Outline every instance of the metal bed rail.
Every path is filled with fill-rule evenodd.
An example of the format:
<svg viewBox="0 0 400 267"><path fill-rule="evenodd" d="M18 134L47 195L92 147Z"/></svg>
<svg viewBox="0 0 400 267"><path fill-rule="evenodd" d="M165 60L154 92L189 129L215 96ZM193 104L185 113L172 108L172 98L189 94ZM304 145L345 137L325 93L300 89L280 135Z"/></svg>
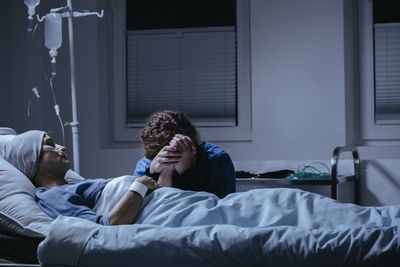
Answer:
<svg viewBox="0 0 400 267"><path fill-rule="evenodd" d="M354 183L354 203L359 204L360 202L360 182L361 178L360 165L360 160L358 151L357 147L353 146L339 146L334 149L332 154L331 163L331 198L337 199L338 184L346 182L353 181ZM350 152L352 155L353 165L353 169L354 173L351 175L339 175L338 170L340 156L346 152Z"/></svg>

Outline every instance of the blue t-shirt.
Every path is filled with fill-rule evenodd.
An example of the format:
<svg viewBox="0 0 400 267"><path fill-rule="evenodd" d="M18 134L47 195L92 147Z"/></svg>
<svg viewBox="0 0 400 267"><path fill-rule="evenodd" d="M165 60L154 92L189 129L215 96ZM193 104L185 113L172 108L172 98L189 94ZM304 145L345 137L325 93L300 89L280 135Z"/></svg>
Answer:
<svg viewBox="0 0 400 267"><path fill-rule="evenodd" d="M216 194L218 197L223 198L228 194L236 191L235 182L235 171L232 161L227 153L219 147L209 142L202 142L197 148L196 161L193 167L180 176L176 174L173 178L173 186L184 190L205 191ZM138 161L133 175L138 176L149 175L149 168L152 161L144 157Z"/></svg>
<svg viewBox="0 0 400 267"><path fill-rule="evenodd" d="M60 215L78 217L92 221L96 223L107 225L109 224L108 217L106 216L96 214L93 209L106 184L111 180L109 179L90 179L74 184L67 184L58 187L46 188L41 187L36 189L36 199L39 206L49 217L54 218Z"/></svg>

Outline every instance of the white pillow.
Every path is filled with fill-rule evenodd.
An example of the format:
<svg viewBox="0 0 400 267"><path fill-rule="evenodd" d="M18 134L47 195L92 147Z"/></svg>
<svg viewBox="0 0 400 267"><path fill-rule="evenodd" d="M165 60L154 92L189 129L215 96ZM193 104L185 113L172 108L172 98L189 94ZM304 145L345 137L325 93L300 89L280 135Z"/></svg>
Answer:
<svg viewBox="0 0 400 267"><path fill-rule="evenodd" d="M40 209L35 200L35 187L27 177L0 156L0 227L2 231L29 237L42 237L47 235L50 224L53 219L48 216Z"/></svg>
<svg viewBox="0 0 400 267"><path fill-rule="evenodd" d="M2 151L5 144L12 140L16 135L0 135L0 156L2 155Z"/></svg>
<svg viewBox="0 0 400 267"><path fill-rule="evenodd" d="M17 133L14 129L7 127L0 127L0 135L17 135Z"/></svg>
<svg viewBox="0 0 400 267"><path fill-rule="evenodd" d="M0 127L0 155L1 155L2 150L5 144L14 138L17 134L15 130L11 128L5 127Z"/></svg>

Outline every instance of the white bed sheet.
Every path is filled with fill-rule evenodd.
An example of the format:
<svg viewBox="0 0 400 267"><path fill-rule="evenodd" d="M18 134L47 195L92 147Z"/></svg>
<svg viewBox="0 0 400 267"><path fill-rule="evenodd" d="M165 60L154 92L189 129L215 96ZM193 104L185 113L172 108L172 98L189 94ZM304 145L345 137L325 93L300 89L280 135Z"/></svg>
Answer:
<svg viewBox="0 0 400 267"><path fill-rule="evenodd" d="M43 264L53 264L86 266L158 266L162 264L168 266L340 266L388 266L392 262L400 262L400 206L380 207L363 207L352 204L342 204L329 198L296 189L259 189L233 194L219 201L214 195L202 192L190 192L172 188L162 188L147 196L137 224L120 226L102 226L76 218L60 217L53 222L48 236L41 244L38 251L39 261Z"/></svg>

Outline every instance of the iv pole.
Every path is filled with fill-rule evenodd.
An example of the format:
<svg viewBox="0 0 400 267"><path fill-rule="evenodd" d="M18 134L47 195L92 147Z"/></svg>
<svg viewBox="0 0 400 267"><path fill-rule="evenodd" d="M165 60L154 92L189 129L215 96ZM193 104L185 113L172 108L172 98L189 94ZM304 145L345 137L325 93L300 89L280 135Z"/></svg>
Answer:
<svg viewBox="0 0 400 267"><path fill-rule="evenodd" d="M68 125L71 126L72 135L73 151L73 163L74 171L79 174L80 172L79 142L79 129L78 131L79 124L77 114L76 87L75 82L75 57L73 35L73 16L78 17L88 15L96 15L101 18L103 15L103 10L100 14L96 12L87 12L83 13L77 12L73 12L72 4L72 0L67 0L68 12L68 18L69 40L70 59L71 83L71 89L72 111L72 122L69 122Z"/></svg>
<svg viewBox="0 0 400 267"><path fill-rule="evenodd" d="M79 132L78 128L79 124L77 117L77 104L76 97L75 74L75 57L73 35L73 15L72 2L71 0L67 0L68 11L69 13L68 19L69 37L70 62L71 88L72 110L72 120L69 124L71 127L72 134L73 154L73 163L74 171L79 174L80 173L79 156Z"/></svg>

